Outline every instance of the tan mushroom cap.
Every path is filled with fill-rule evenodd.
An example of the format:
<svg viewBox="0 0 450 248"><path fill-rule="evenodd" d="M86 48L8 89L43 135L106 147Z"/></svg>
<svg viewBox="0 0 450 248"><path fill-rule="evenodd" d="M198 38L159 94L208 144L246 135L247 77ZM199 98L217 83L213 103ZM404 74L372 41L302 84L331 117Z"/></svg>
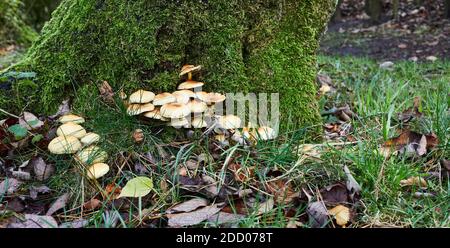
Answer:
<svg viewBox="0 0 450 248"><path fill-rule="evenodd" d="M275 130L267 126L262 126L257 129L259 139L264 140L268 140L275 139L277 136Z"/></svg>
<svg viewBox="0 0 450 248"><path fill-rule="evenodd" d="M201 87L205 84L202 82L200 82L189 80L188 81L181 83L178 87L179 90L185 90L194 89L200 87Z"/></svg>
<svg viewBox="0 0 450 248"><path fill-rule="evenodd" d="M153 111L147 112L144 113L143 116L149 118L158 120L167 121L167 119L161 116L160 111L160 109L158 108L154 109Z"/></svg>
<svg viewBox="0 0 450 248"><path fill-rule="evenodd" d="M172 118L168 124L167 125L177 128L185 127L189 126L189 121L188 119L183 117L184 118Z"/></svg>
<svg viewBox="0 0 450 248"><path fill-rule="evenodd" d="M57 130L57 136L73 136L79 139L80 139L86 135L86 130L81 126L72 122L68 122L60 126Z"/></svg>
<svg viewBox="0 0 450 248"><path fill-rule="evenodd" d="M153 105L158 106L160 106L169 103L176 102L176 97L170 93L166 92L164 93L163 93L156 95L153 101Z"/></svg>
<svg viewBox="0 0 450 248"><path fill-rule="evenodd" d="M99 141L100 140L100 136L98 134L91 132L89 133L88 133L80 140L81 142L84 146L88 146Z"/></svg>
<svg viewBox="0 0 450 248"><path fill-rule="evenodd" d="M107 153L97 146L90 146L80 151L75 155L75 159L83 164L88 165L96 164L97 163L101 163L105 162L108 157Z"/></svg>
<svg viewBox="0 0 450 248"><path fill-rule="evenodd" d="M195 98L195 94L193 91L189 90L180 90L172 93L176 98L176 102L179 103L186 104L189 102L190 98Z"/></svg>
<svg viewBox="0 0 450 248"><path fill-rule="evenodd" d="M205 112L208 108L207 104L204 102L194 99L195 100L191 100L187 105L190 109L192 113L201 113Z"/></svg>
<svg viewBox="0 0 450 248"><path fill-rule="evenodd" d="M179 76L182 76L188 73L193 73L191 72L197 71L201 69L201 65L197 66L191 65L184 65L182 68L180 73Z"/></svg>
<svg viewBox="0 0 450 248"><path fill-rule="evenodd" d="M87 173L88 178L93 179L97 179L102 177L108 173L110 168L108 167L110 166L104 163L96 163L94 164L88 168Z"/></svg>
<svg viewBox="0 0 450 248"><path fill-rule="evenodd" d="M155 97L155 94L152 92L143 90L139 90L130 95L129 99L129 103L140 103L142 104L151 102Z"/></svg>
<svg viewBox="0 0 450 248"><path fill-rule="evenodd" d="M197 129L200 128L204 128L208 126L207 123L203 117L199 116L198 117L194 117L192 120L191 125L192 127Z"/></svg>
<svg viewBox="0 0 450 248"><path fill-rule="evenodd" d="M222 102L226 100L226 97L223 95L219 93L208 93L203 91L201 92L197 92L196 95L197 98L207 103L207 104L216 103Z"/></svg>
<svg viewBox="0 0 450 248"><path fill-rule="evenodd" d="M227 115L225 116L218 116L217 123L219 128L228 129L233 129L240 128L241 126L241 120L238 116L232 115Z"/></svg>
<svg viewBox="0 0 450 248"><path fill-rule="evenodd" d="M129 115L137 115L142 114L142 113L151 111L155 109L155 107L153 104L149 103L145 104L130 104L127 109L128 116Z"/></svg>
<svg viewBox="0 0 450 248"><path fill-rule="evenodd" d="M73 154L80 150L82 146L80 142L76 137L72 136L59 136L54 139L49 143L48 148L51 153L60 155L63 154Z"/></svg>
<svg viewBox="0 0 450 248"><path fill-rule="evenodd" d="M182 118L189 115L191 112L190 108L186 105L178 103L170 103L163 105L160 110L161 117L162 116L168 118Z"/></svg>
<svg viewBox="0 0 450 248"><path fill-rule="evenodd" d="M70 122L77 124L81 124L85 122L85 119L82 117L72 114L67 114L62 116L57 120L61 123L64 124Z"/></svg>

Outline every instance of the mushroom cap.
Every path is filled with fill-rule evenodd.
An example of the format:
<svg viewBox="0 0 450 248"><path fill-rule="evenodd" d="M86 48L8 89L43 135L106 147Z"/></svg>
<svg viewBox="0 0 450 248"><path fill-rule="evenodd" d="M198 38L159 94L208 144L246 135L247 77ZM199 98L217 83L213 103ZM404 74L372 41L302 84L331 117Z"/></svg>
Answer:
<svg viewBox="0 0 450 248"><path fill-rule="evenodd" d="M96 164L97 163L101 163L105 162L108 157L107 153L97 146L90 146L80 151L75 155L75 159L83 164L88 165Z"/></svg>
<svg viewBox="0 0 450 248"><path fill-rule="evenodd" d="M225 129L235 129L240 127L241 125L241 120L238 116L232 115L227 115L225 116L218 116L217 121L218 127Z"/></svg>
<svg viewBox="0 0 450 248"><path fill-rule="evenodd" d="M62 116L57 120L61 123L64 124L70 122L77 124L81 124L85 122L85 119L82 117L72 114L67 114Z"/></svg>
<svg viewBox="0 0 450 248"><path fill-rule="evenodd" d="M191 125L192 127L197 129L199 128L203 128L208 126L206 121L200 116L196 117L195 116L192 120Z"/></svg>
<svg viewBox="0 0 450 248"><path fill-rule="evenodd" d="M170 103L163 105L160 110L161 117L162 116L168 118L182 118L189 115L191 112L190 108L186 105L178 103Z"/></svg>
<svg viewBox="0 0 450 248"><path fill-rule="evenodd" d="M130 95L129 99L129 103L140 103L142 104L151 102L155 97L155 94L152 92L143 90L139 90Z"/></svg>
<svg viewBox="0 0 450 248"><path fill-rule="evenodd" d="M149 103L145 104L130 104L127 109L128 116L129 115L137 115L142 114L142 113L151 111L155 109L155 107L153 104Z"/></svg>
<svg viewBox="0 0 450 248"><path fill-rule="evenodd" d="M177 128L188 126L189 126L189 120L187 118L183 117L184 118L172 118L168 124L167 125Z"/></svg>
<svg viewBox="0 0 450 248"><path fill-rule="evenodd" d="M200 82L189 80L187 81L186 81L180 84L178 87L179 90L185 90L192 89L200 87L201 87L205 84L202 82Z"/></svg>
<svg viewBox="0 0 450 248"><path fill-rule="evenodd" d="M51 153L60 155L63 154L73 154L80 150L82 146L82 145L78 139L79 138L77 138L73 136L60 136L55 138L49 143L48 148Z"/></svg>
<svg viewBox="0 0 450 248"><path fill-rule="evenodd" d="M170 93L166 92L164 93L163 93L156 95L153 101L153 105L158 106L160 106L169 103L176 102L177 100L177 98L173 95Z"/></svg>
<svg viewBox="0 0 450 248"><path fill-rule="evenodd" d="M201 65L197 66L191 65L184 65L182 68L180 73L179 76L182 76L188 73L196 71L201 69Z"/></svg>
<svg viewBox="0 0 450 248"><path fill-rule="evenodd" d="M98 134L91 132L89 133L88 133L80 140L83 145L84 146L88 146L99 141L100 140L100 136Z"/></svg>
<svg viewBox="0 0 450 248"><path fill-rule="evenodd" d="M275 130L267 126L262 126L257 129L259 139L264 140L268 140L275 139L277 136Z"/></svg>
<svg viewBox="0 0 450 248"><path fill-rule="evenodd" d="M208 108L207 104L204 102L194 99L195 100L191 100L187 105L190 109L192 113L201 113L205 112Z"/></svg>
<svg viewBox="0 0 450 248"><path fill-rule="evenodd" d="M108 167L110 166L104 163L96 163L94 164L88 168L87 173L88 178L93 179L97 179L102 177L108 173L110 168Z"/></svg>
<svg viewBox="0 0 450 248"><path fill-rule="evenodd" d="M73 136L79 139L85 136L86 134L86 130L81 126L72 122L68 122L60 126L57 130L57 136Z"/></svg>
<svg viewBox="0 0 450 248"><path fill-rule="evenodd" d="M179 103L186 104L189 102L190 98L195 98L195 94L193 91L189 90L180 90L172 93L176 98L176 102Z"/></svg>
<svg viewBox="0 0 450 248"><path fill-rule="evenodd" d="M144 113L143 116L149 118L158 120L167 121L167 119L161 116L160 111L160 109L158 108L154 109L153 111L147 112Z"/></svg>
<svg viewBox="0 0 450 248"><path fill-rule="evenodd" d="M226 100L226 97L223 95L219 93L209 93L205 92L201 91L203 92L197 92L196 95L197 98L207 103L207 104L216 103L222 102Z"/></svg>

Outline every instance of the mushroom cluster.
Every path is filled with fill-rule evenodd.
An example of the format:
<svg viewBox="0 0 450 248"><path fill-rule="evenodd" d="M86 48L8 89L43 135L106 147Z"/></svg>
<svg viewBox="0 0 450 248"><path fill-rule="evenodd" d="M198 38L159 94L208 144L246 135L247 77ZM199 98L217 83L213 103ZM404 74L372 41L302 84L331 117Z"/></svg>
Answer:
<svg viewBox="0 0 450 248"><path fill-rule="evenodd" d="M61 124L56 131L57 137L50 142L48 146L50 153L59 155L66 154L74 154L75 160L84 166L88 167L87 170L87 176L92 179L97 179L105 175L109 170L109 166L105 162L108 154L99 147L95 145L100 140L100 136L97 134L92 132L88 132L80 125L85 122L85 118L72 114L67 114L57 119Z"/></svg>
<svg viewBox="0 0 450 248"><path fill-rule="evenodd" d="M251 140L267 140L276 138L274 130L269 127L260 127L253 132L247 131L242 133L237 130L242 127L242 121L238 116L232 115L219 116L214 113L216 104L223 103L226 99L225 95L219 93L202 91L201 88L206 83L193 80L193 74L201 70L202 66L184 65L181 69L179 76L183 78L186 74L188 79L178 86L177 90L171 93L167 92L156 94L150 91L141 89L131 94L126 102L128 115L139 116L165 122L170 126L177 128L192 128L196 129L211 128L217 133L216 139L221 142L225 142L227 138L231 138L237 142L244 144L255 143Z"/></svg>

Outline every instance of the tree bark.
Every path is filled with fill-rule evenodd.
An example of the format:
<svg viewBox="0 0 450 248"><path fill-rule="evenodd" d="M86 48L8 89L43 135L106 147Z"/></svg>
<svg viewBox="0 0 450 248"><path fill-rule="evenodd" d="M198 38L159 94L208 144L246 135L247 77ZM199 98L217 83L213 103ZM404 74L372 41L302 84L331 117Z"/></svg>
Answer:
<svg viewBox="0 0 450 248"><path fill-rule="evenodd" d="M370 17L372 22L377 23L381 22L380 21L381 16L382 12L382 4L381 0L366 0L366 2L365 9L366 7L366 12Z"/></svg>
<svg viewBox="0 0 450 248"><path fill-rule="evenodd" d="M49 112L55 111L59 102L67 96L77 95L78 99L91 96L99 82L106 80L116 89L123 87L127 93L143 86L154 91L173 91L179 83L178 70L185 64L200 64L205 69L198 79L207 83L203 90L223 92L279 93L280 101L281 122L291 119L304 126L314 125L315 134L319 135L321 121L315 96L316 56L319 40L334 10L336 0L217 0L213 1L147 0L126 1L120 0L63 0L42 32L41 36L28 52L24 60L8 71L34 71L38 76L30 83L22 84L20 80L14 80L9 94L15 95L14 104L0 92L0 104L7 104L11 107L33 106L38 110ZM9 92L2 90L5 96Z"/></svg>

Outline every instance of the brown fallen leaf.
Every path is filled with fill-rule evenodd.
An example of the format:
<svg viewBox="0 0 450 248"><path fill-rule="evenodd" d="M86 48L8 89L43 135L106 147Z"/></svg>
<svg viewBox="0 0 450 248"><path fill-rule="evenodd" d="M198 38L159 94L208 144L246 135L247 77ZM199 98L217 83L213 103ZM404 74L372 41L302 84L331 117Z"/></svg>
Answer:
<svg viewBox="0 0 450 248"><path fill-rule="evenodd" d="M328 211L323 202L317 201L309 203L306 211L309 217L309 223L311 227L316 228L324 227L328 222Z"/></svg>
<svg viewBox="0 0 450 248"><path fill-rule="evenodd" d="M61 223L63 224L59 225L59 228L82 228L86 227L89 223L89 221L88 220L80 219L78 220L74 220L76 221Z"/></svg>
<svg viewBox="0 0 450 248"><path fill-rule="evenodd" d="M415 118L421 118L423 115L424 114L420 112L421 98L419 97L415 97L414 99L414 103L412 108L409 108L403 112L398 115L398 118L400 122L406 123L410 121Z"/></svg>
<svg viewBox="0 0 450 248"><path fill-rule="evenodd" d="M114 103L114 93L112 88L108 82L107 81L103 81L102 85L99 88L101 98L107 103Z"/></svg>
<svg viewBox="0 0 450 248"><path fill-rule="evenodd" d="M44 181L51 177L54 173L55 172L55 168L53 165L49 164L46 163L42 158L43 157L37 157L30 160L30 164L33 168L36 179L40 181Z"/></svg>
<svg viewBox="0 0 450 248"><path fill-rule="evenodd" d="M228 169L232 172L236 181L243 183L247 182L253 178L253 176L254 168L245 167L243 168L240 164L236 163L232 163L228 165Z"/></svg>
<svg viewBox="0 0 450 248"><path fill-rule="evenodd" d="M55 119L59 118L59 117L68 113L70 113L71 109L69 104L70 100L71 99L67 99L63 101L58 108L57 112L54 115L50 116L49 117L49 118L54 120Z"/></svg>
<svg viewBox="0 0 450 248"><path fill-rule="evenodd" d="M111 183L106 186L105 191L106 195L104 196L104 200L110 201L115 199L120 195L121 191L121 187L115 184L116 183Z"/></svg>
<svg viewBox="0 0 450 248"><path fill-rule="evenodd" d="M25 214L24 217L24 221L18 220L14 223L11 223L6 227L11 228L57 228L58 224L54 218L50 216L43 216L31 214Z"/></svg>
<svg viewBox="0 0 450 248"><path fill-rule="evenodd" d="M32 130L41 128L44 124L45 123L40 120L33 114L29 112L23 112L23 114L21 118L19 118L19 125L28 130Z"/></svg>
<svg viewBox="0 0 450 248"><path fill-rule="evenodd" d="M194 211L185 213L173 214L168 214L166 215L168 219L168 226L171 227L183 227L196 225L210 218L216 214L222 209L218 207L218 203L213 205L204 207Z"/></svg>
<svg viewBox="0 0 450 248"><path fill-rule="evenodd" d="M12 178L6 178L5 180L0 183L0 196L9 195L15 193L22 183L22 182L16 179Z"/></svg>
<svg viewBox="0 0 450 248"><path fill-rule="evenodd" d="M245 216L246 215L227 213L222 211L208 218L207 221L216 225L219 225L231 223L236 223L243 219Z"/></svg>
<svg viewBox="0 0 450 248"><path fill-rule="evenodd" d="M132 136L135 143L139 144L143 142L145 137L144 133L142 129L137 129L133 132Z"/></svg>
<svg viewBox="0 0 450 248"><path fill-rule="evenodd" d="M423 135L413 131L406 130L398 136L387 141L379 148L379 153L386 157L388 157L396 153L403 154L407 156L421 156L425 155L427 151L437 146L439 142L437 137L435 134Z"/></svg>
<svg viewBox="0 0 450 248"><path fill-rule="evenodd" d="M350 220L350 209L342 205L339 205L335 207L328 211L330 215L333 215L336 220L336 223L340 226L345 227Z"/></svg>
<svg viewBox="0 0 450 248"><path fill-rule="evenodd" d="M346 186L342 183L336 183L338 184L331 185L320 190L320 192L322 199L325 204L335 204L348 202L349 198L350 197Z"/></svg>
<svg viewBox="0 0 450 248"><path fill-rule="evenodd" d="M299 193L294 191L292 188L292 184L288 181L280 179L278 180L269 182L266 185L268 192L269 193L273 195L276 203L281 203L288 204L292 202L295 198L299 196Z"/></svg>
<svg viewBox="0 0 450 248"><path fill-rule="evenodd" d="M408 186L416 186L420 187L425 188L427 187L427 183L425 179L421 177L417 177L411 177L407 179L403 180L400 181L400 185L403 187Z"/></svg>
<svg viewBox="0 0 450 248"><path fill-rule="evenodd" d="M69 193L66 193L61 196L54 202L51 205L46 214L47 216L51 216L52 215L56 212L65 207L68 201L70 196Z"/></svg>
<svg viewBox="0 0 450 248"><path fill-rule="evenodd" d="M171 214L179 212L190 212L197 209L201 207L204 207L208 205L208 200L201 198L194 198L187 201L176 205L166 210L166 213Z"/></svg>
<svg viewBox="0 0 450 248"><path fill-rule="evenodd" d="M95 198L93 198L83 204L83 209L89 211L99 209L102 204L103 203L99 200Z"/></svg>
<svg viewBox="0 0 450 248"><path fill-rule="evenodd" d="M46 186L31 186L29 192L30 190L30 195L31 199L36 200L38 196L38 194L46 194L50 192L52 190Z"/></svg>

